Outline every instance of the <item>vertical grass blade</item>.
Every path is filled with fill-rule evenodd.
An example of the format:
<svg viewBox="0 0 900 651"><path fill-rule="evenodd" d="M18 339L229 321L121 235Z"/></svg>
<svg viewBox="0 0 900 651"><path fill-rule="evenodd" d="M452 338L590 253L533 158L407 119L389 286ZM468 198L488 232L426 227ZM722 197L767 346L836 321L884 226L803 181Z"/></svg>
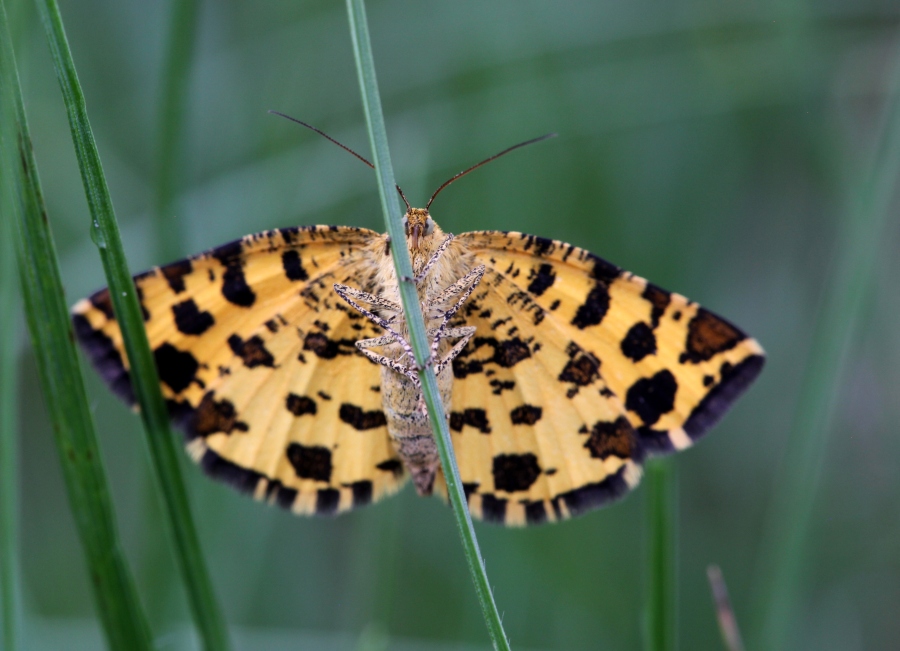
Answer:
<svg viewBox="0 0 900 651"><path fill-rule="evenodd" d="M182 257L185 253L180 249L183 230L180 220L176 216L175 197L178 191L178 181L184 169L181 145L188 96L189 78L197 29L197 20L200 4L199 0L174 0L168 4L171 13L161 88L156 185L156 216L157 246L162 260L166 262Z"/></svg>
<svg viewBox="0 0 900 651"><path fill-rule="evenodd" d="M495 649L510 649L490 587L464 494L452 446L446 417L433 368L425 365L430 353L424 321L413 279L413 272L402 224L402 215L394 179L363 0L347 0L351 34L360 85L379 186L379 193L388 232L404 313L410 332L411 343L417 363L422 370L419 375L437 446L451 504L487 627Z"/></svg>
<svg viewBox="0 0 900 651"><path fill-rule="evenodd" d="M756 602L757 625L754 648L775 651L785 648L791 620L795 615L808 535L827 445L827 435L831 429L843 368L866 297L873 285L880 243L885 240L891 202L895 198L900 177L900 62L898 58L887 90L883 125L870 165L854 189L847 214L840 226L835 257L814 333L800 396L761 549L759 576L763 587Z"/></svg>
<svg viewBox="0 0 900 651"><path fill-rule="evenodd" d="M11 651L18 651L21 647L21 601L19 569L19 519L18 514L19 490L17 430L17 406L18 390L16 360L18 311L17 306L15 255L13 235L13 204L8 180L4 179L4 188L0 189L0 274L0 609L0 620L2 648ZM0 136L0 148L15 142L14 129L13 133ZM14 117L3 115L1 119L7 124L15 125Z"/></svg>
<svg viewBox="0 0 900 651"><path fill-rule="evenodd" d="M3 119L2 173L5 188L14 188L14 231L25 310L40 377L52 423L71 508L86 557L95 603L109 646L113 649L125 651L152 649L150 633L121 550L112 506L76 352L54 246L47 219L29 135L5 10L0 0L0 100Z"/></svg>
<svg viewBox="0 0 900 651"><path fill-rule="evenodd" d="M125 258L109 192L88 119L84 98L71 55L56 0L45 0L38 3L65 104L92 220L91 235L99 250L108 282L114 310L120 325L129 362L132 385L140 405L153 467L161 494L178 565L186 587L193 618L205 648L211 651L230 648L223 616L215 598L197 536L178 462L177 451L160 389L157 373L144 329L142 316L135 289Z"/></svg>
<svg viewBox="0 0 900 651"><path fill-rule="evenodd" d="M18 390L16 360L18 311L16 283L17 277L14 239L15 191L12 172L15 159L13 155L16 150L16 118L13 103L5 97L0 102L0 167L0 648L10 651L20 651L22 643L21 597L19 567L19 495L17 411ZM14 67L11 60L12 45L3 7L0 3L1 22L0 39L4 39L5 45L0 46L0 78L8 79L8 70ZM10 91L0 89L5 95Z"/></svg>
<svg viewBox="0 0 900 651"><path fill-rule="evenodd" d="M649 571L647 596L645 644L648 651L674 651L677 647L677 490L675 474L670 460L651 460L646 467L647 506L648 520L647 567Z"/></svg>

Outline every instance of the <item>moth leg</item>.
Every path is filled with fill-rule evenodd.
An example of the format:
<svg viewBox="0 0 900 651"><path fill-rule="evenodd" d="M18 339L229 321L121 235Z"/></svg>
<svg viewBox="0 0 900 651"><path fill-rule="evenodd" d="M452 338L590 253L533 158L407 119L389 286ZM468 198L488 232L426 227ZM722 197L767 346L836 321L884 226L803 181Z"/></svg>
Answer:
<svg viewBox="0 0 900 651"><path fill-rule="evenodd" d="M461 338L435 366L435 371L437 375L460 354L476 331L476 326L461 326L463 327L448 328L436 334L435 339L435 343L442 339L452 337L459 337Z"/></svg>
<svg viewBox="0 0 900 651"><path fill-rule="evenodd" d="M473 269L462 278L429 301L432 306L447 301L457 294L462 292L454 305L443 313L443 319L436 333L460 330L456 329L445 330L450 319L456 314L480 282L485 272L485 265L479 265ZM432 357L436 356L440 340L444 336L436 336L432 342L431 353ZM449 336L464 336L460 335L447 335Z"/></svg>
<svg viewBox="0 0 900 651"><path fill-rule="evenodd" d="M380 365L385 366L409 378L418 384L418 378L409 365L402 362L402 357L399 359L394 359L384 355L376 353L368 349L372 347L387 345L395 342L397 340L391 335L385 335L380 337L361 340L356 342L356 346L361 353L374 362Z"/></svg>
<svg viewBox="0 0 900 651"><path fill-rule="evenodd" d="M414 282L418 285L425 279L428 273L440 257L446 250L454 238L454 234L448 234L444 240L435 251L420 272L414 279Z"/></svg>
<svg viewBox="0 0 900 651"><path fill-rule="evenodd" d="M373 299L379 298L341 284L335 283L334 288L335 292L346 302L364 316L390 334L396 343L400 344L406 354L412 359L414 359L414 355L410 345L398 332L393 329L388 321L364 308L350 298L351 292L356 293L365 294Z"/></svg>
<svg viewBox="0 0 900 651"><path fill-rule="evenodd" d="M444 313L444 315L449 314L450 318L458 311L480 282L485 272L485 265L478 265L464 276L435 296L428 298L425 305L426 308L433 308L454 298L456 295L461 294L455 305Z"/></svg>
<svg viewBox="0 0 900 651"><path fill-rule="evenodd" d="M345 285L335 284L335 290L346 300L347 295L358 301L370 304L375 307L397 312L402 312L402 306L382 297L350 287Z"/></svg>

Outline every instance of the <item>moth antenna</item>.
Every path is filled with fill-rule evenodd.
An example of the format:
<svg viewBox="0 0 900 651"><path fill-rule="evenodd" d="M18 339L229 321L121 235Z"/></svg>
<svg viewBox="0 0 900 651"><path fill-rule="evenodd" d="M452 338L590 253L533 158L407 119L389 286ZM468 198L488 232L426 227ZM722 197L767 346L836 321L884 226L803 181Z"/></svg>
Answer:
<svg viewBox="0 0 900 651"><path fill-rule="evenodd" d="M282 117L298 124L317 133L354 156L371 168L375 169L374 165L368 160L350 148L346 146L319 129L311 125L300 120L277 111L269 109L268 113ZM408 211L412 209L400 187L396 184L396 188L407 207Z"/></svg>
<svg viewBox="0 0 900 651"><path fill-rule="evenodd" d="M490 162L498 158L519 148L558 136L554 133L550 133L512 146L472 166L458 173L442 184L433 194L426 205L425 210L427 211L438 194L446 187L461 177Z"/></svg>
<svg viewBox="0 0 900 651"><path fill-rule="evenodd" d="M410 204L399 186L400 185L395 185L396 189L406 205L407 209L407 211L411 211L412 209L411 205Z"/></svg>

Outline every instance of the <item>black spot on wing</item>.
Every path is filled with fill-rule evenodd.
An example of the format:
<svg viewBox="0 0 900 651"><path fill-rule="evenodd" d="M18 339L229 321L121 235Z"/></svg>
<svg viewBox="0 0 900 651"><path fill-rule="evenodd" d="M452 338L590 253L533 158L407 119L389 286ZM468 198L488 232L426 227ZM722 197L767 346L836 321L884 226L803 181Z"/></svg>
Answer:
<svg viewBox="0 0 900 651"><path fill-rule="evenodd" d="M593 354L583 352L576 346L570 347L570 360L562 370L558 378L561 382L570 382L577 386L587 386L599 379L599 372L600 362Z"/></svg>
<svg viewBox="0 0 900 651"><path fill-rule="evenodd" d="M524 404L511 410L510 415L511 422L515 424L534 425L542 416L542 407Z"/></svg>
<svg viewBox="0 0 900 651"><path fill-rule="evenodd" d="M306 281L309 277L307 272L301 262L300 256L298 250L287 250L282 255L282 264L287 278L293 281Z"/></svg>
<svg viewBox="0 0 900 651"><path fill-rule="evenodd" d="M526 524L531 525L541 524L547 521L547 516L546 507L543 501L525 502L525 508Z"/></svg>
<svg viewBox="0 0 900 651"><path fill-rule="evenodd" d="M130 376L123 363L122 356L109 337L100 330L95 330L84 316L80 314L73 314L72 318L73 326L76 337L96 369L112 390L130 405L135 405L136 401L130 381Z"/></svg>
<svg viewBox="0 0 900 651"><path fill-rule="evenodd" d="M468 425L478 430L484 434L491 434L491 428L485 409L468 408L461 412L451 412L449 418L449 426L454 431L461 431L464 425Z"/></svg>
<svg viewBox="0 0 900 651"><path fill-rule="evenodd" d="M532 236L535 249L534 254L541 257L549 252L552 252L555 247L554 241L549 239L537 236Z"/></svg>
<svg viewBox="0 0 900 651"><path fill-rule="evenodd" d="M305 337L303 346L304 350L309 350L322 359L333 359L339 355L349 355L354 353L355 349L355 341L348 339L341 339L337 340L329 338L324 332L310 332Z"/></svg>
<svg viewBox="0 0 900 651"><path fill-rule="evenodd" d="M622 459L639 458L640 454L636 432L625 416L621 416L613 422L599 421L593 425L590 436L584 446L590 451L590 455L595 458L604 459L614 455Z"/></svg>
<svg viewBox="0 0 900 651"><path fill-rule="evenodd" d="M188 299L184 301L173 305L172 310L177 328L181 333L189 335L201 335L214 325L214 317L207 311L200 311L196 303L193 299Z"/></svg>
<svg viewBox="0 0 900 651"><path fill-rule="evenodd" d="M532 356L527 344L520 339L518 337L494 343L495 349L495 354L491 361L505 368L509 368L523 360Z"/></svg>
<svg viewBox="0 0 900 651"><path fill-rule="evenodd" d="M751 355L734 366L725 367L721 373L721 378L718 384L714 386L694 409L683 426L685 430L692 440L696 440L715 425L737 398L744 392L760 373L764 365L765 359L762 355Z"/></svg>
<svg viewBox="0 0 900 651"><path fill-rule="evenodd" d="M222 294L231 303L244 307L249 307L253 305L256 298L255 294L246 282L243 269L243 246L241 241L235 241L217 248L213 250L212 254L225 268L222 278Z"/></svg>
<svg viewBox="0 0 900 651"><path fill-rule="evenodd" d="M160 272L166 280L172 291L177 294L183 292L185 289L184 277L193 272L193 266L190 259L185 259L164 266L160 268Z"/></svg>
<svg viewBox="0 0 900 651"><path fill-rule="evenodd" d="M362 431L379 428L386 425L386 420L384 412L380 410L364 411L361 407L347 403L342 403L339 409L339 416L340 420L350 425L357 430Z"/></svg>
<svg viewBox="0 0 900 651"><path fill-rule="evenodd" d="M641 296L651 303L651 323L653 328L657 327L660 319L671 300L671 295L670 293L651 283L648 282Z"/></svg>
<svg viewBox="0 0 900 651"><path fill-rule="evenodd" d="M452 360L452 366L454 377L457 379L463 379L469 375L481 373L484 371L482 362L475 360L465 360L461 354Z"/></svg>
<svg viewBox="0 0 900 651"><path fill-rule="evenodd" d="M542 295L548 288L552 286L556 278L556 274L551 264L543 263L537 270L532 269L529 276L531 281L527 290L536 296Z"/></svg>
<svg viewBox="0 0 900 651"><path fill-rule="evenodd" d="M320 515L334 515L337 511L340 499L340 493L337 489L329 488L317 490L316 509L316 513Z"/></svg>
<svg viewBox="0 0 900 651"><path fill-rule="evenodd" d="M239 306L248 307L252 306L255 301L255 294L247 284L242 268L237 266L227 268L222 277L222 294L228 301Z"/></svg>
<svg viewBox="0 0 900 651"><path fill-rule="evenodd" d="M373 485L371 481L367 480L361 480L352 483L350 486L353 498L353 507L359 507L371 503L373 494Z"/></svg>
<svg viewBox="0 0 900 651"><path fill-rule="evenodd" d="M594 279L607 285L611 284L621 273L621 268L606 261L593 254L588 254L589 259L593 260L594 264L590 275Z"/></svg>
<svg viewBox="0 0 900 651"><path fill-rule="evenodd" d="M715 355L733 348L746 338L745 334L733 325L703 308L699 308L696 314L689 323L685 351L679 360L683 363L687 361L697 363L711 359Z"/></svg>
<svg viewBox="0 0 900 651"><path fill-rule="evenodd" d="M653 331L650 326L643 322L638 322L630 328L625 337L620 344L623 354L635 362L639 362L645 357L656 353L657 349L657 342Z"/></svg>
<svg viewBox="0 0 900 651"><path fill-rule="evenodd" d="M290 509L296 500L298 493L296 489L285 487L280 481L273 479L267 479L265 494L265 501L272 502L283 508Z"/></svg>
<svg viewBox="0 0 900 651"><path fill-rule="evenodd" d="M315 401L307 396L302 396L292 393L288 393L286 400L286 409L296 416L300 416L308 414L315 415L317 412L317 405Z"/></svg>
<svg viewBox="0 0 900 651"><path fill-rule="evenodd" d="M286 455L297 476L302 479L309 479L326 482L330 481L332 470L332 458L331 451L322 446L305 446L296 442L292 442L287 446Z"/></svg>
<svg viewBox="0 0 900 651"><path fill-rule="evenodd" d="M92 305L103 313L108 320L114 320L115 316L111 301L111 298L108 289L103 289L93 294L89 299Z"/></svg>
<svg viewBox="0 0 900 651"><path fill-rule="evenodd" d="M494 457L492 465L492 472L494 479L495 489L509 492L526 491L531 487L540 475L541 469L534 454L530 453L522 454L500 454Z"/></svg>
<svg viewBox="0 0 900 651"><path fill-rule="evenodd" d="M676 379L669 370L665 369L660 371L650 378L643 378L635 382L628 390L625 403L626 408L634 412L641 418L645 425L650 426L657 422L662 415L668 413L673 409L678 385Z"/></svg>
<svg viewBox="0 0 900 651"><path fill-rule="evenodd" d="M482 495L482 517L487 522L499 523L500 524L504 523L506 518L507 500L502 498L497 498L495 495L487 493Z"/></svg>
<svg viewBox="0 0 900 651"><path fill-rule="evenodd" d="M610 299L607 285L601 282L597 282L587 295L583 304L578 307L571 323L580 329L582 329L600 324L609 309Z"/></svg>
<svg viewBox="0 0 900 651"><path fill-rule="evenodd" d="M506 368L510 368L522 361L531 357L531 351L527 343L517 337L504 340L499 340L493 337L476 337L453 361L454 376L459 379L465 378L468 374L482 373L486 364L494 364ZM488 357L484 357L481 349L489 346L492 354Z"/></svg>
<svg viewBox="0 0 900 651"><path fill-rule="evenodd" d="M398 459L389 459L387 460L376 464L376 468L383 471L392 473L395 477L399 478L403 473L403 467L402 462Z"/></svg>
<svg viewBox="0 0 900 651"><path fill-rule="evenodd" d="M238 334L234 334L229 337L228 342L229 346L234 354L242 359L245 366L249 368L254 368L258 366L263 366L274 368L274 359L272 355L266 348L262 339L257 334L244 341Z"/></svg>
<svg viewBox="0 0 900 651"><path fill-rule="evenodd" d="M226 399L216 400L213 391L207 391L200 403L187 419L187 427L188 437L206 436L216 433L225 433L229 434L235 431L247 432L249 428L247 424L238 419L238 414L232 402Z"/></svg>
<svg viewBox="0 0 900 651"><path fill-rule="evenodd" d="M180 350L168 343L163 343L153 352L155 361L161 381L168 385L174 393L181 393L193 382L199 382L195 375L200 366L196 359L191 353Z"/></svg>

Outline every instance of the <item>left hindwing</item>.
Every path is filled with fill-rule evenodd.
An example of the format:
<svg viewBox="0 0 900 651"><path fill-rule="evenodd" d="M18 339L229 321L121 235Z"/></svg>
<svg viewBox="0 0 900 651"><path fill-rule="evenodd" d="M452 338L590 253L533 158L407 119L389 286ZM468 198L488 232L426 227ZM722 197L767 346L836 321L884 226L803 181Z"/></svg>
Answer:
<svg viewBox="0 0 900 651"><path fill-rule="evenodd" d="M761 346L730 323L678 294L670 293L579 248L564 243L512 232L469 232L456 239L487 270L484 281L465 308L464 322L478 327L477 334L456 361L451 424L458 424L455 445L464 482L472 467L472 494L489 493L490 498L470 498L475 513L511 524L564 516L580 510L599 504L636 484L640 472L625 468L619 489L594 490L594 498L571 492L613 480L616 471L609 460L640 462L643 453L664 454L688 447L711 427L760 372L764 360ZM519 455L533 455L541 472L528 460L511 463L508 456L515 447ZM478 429L481 408L490 419L490 433ZM531 503L538 497L552 500L543 513ZM526 491L504 491L501 487L521 485L532 479ZM506 481L507 468L519 481ZM486 505L495 506L493 517ZM477 446L471 440L481 435Z"/></svg>

